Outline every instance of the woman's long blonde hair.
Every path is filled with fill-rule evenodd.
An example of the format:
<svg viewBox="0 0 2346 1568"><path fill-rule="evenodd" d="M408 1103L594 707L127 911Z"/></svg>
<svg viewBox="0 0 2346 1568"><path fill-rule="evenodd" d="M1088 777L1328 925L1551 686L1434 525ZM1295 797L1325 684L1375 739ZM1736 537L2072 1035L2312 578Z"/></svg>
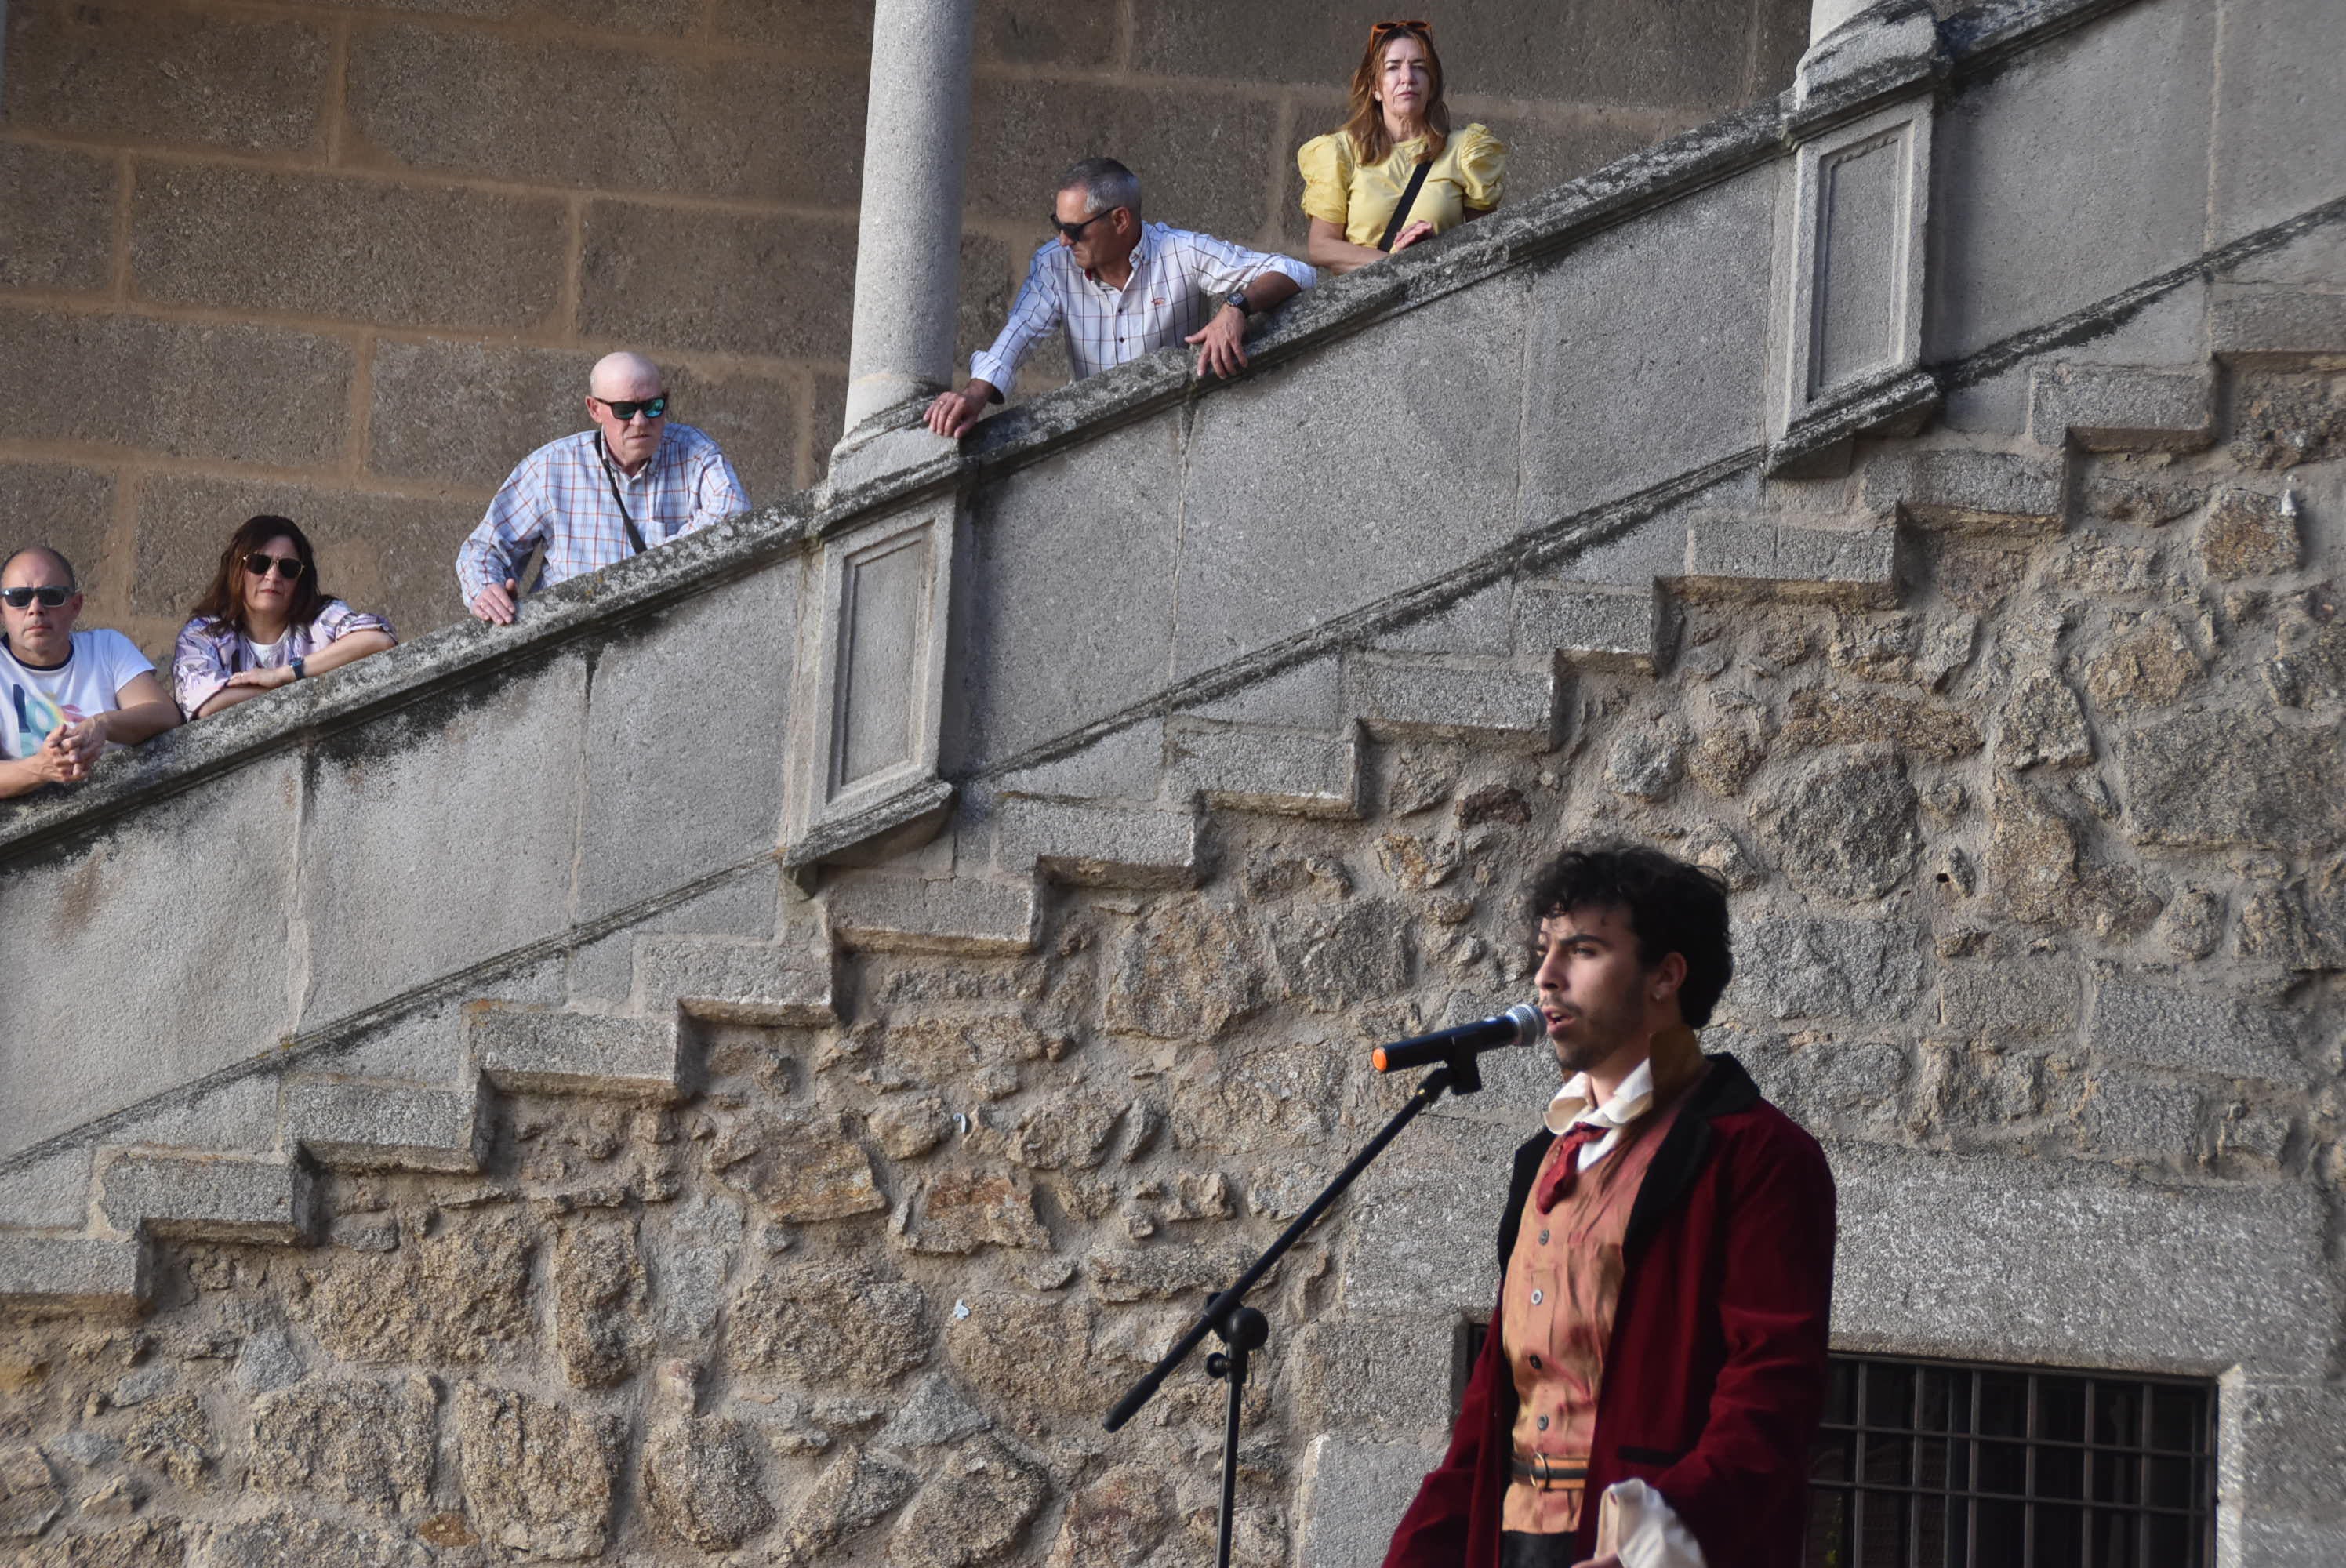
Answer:
<svg viewBox="0 0 2346 1568"><path fill-rule="evenodd" d="M1421 23L1381 24L1372 26L1367 46L1352 79L1348 101L1348 117L1341 129L1351 140L1358 162L1369 165L1382 164L1392 153L1393 143L1376 97L1382 54L1398 38L1413 37L1421 42L1426 53L1431 89L1423 117L1427 145L1422 159L1429 161L1443 152L1450 127L1442 66L1428 26Z"/></svg>

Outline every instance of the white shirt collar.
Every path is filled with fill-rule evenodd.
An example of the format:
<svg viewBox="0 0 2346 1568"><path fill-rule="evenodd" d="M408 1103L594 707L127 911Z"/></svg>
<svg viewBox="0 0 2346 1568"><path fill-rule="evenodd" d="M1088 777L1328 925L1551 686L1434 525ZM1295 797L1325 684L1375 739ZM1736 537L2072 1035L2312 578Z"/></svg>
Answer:
<svg viewBox="0 0 2346 1568"><path fill-rule="evenodd" d="M1638 1063L1619 1084L1612 1097L1600 1105L1590 1105L1591 1082L1586 1073L1576 1074L1566 1083L1552 1100L1544 1119L1550 1131L1561 1136L1576 1123L1586 1122L1617 1129L1633 1123L1651 1106L1654 1086L1650 1057Z"/></svg>

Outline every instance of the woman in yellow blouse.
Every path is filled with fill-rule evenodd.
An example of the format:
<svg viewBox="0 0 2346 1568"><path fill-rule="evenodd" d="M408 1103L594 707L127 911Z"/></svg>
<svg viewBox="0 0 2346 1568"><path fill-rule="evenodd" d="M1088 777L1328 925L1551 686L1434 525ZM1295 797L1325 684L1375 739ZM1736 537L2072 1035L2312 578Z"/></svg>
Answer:
<svg viewBox="0 0 2346 1568"><path fill-rule="evenodd" d="M1454 137L1450 134L1442 69L1426 21L1375 23L1351 85L1348 119L1340 129L1304 143L1297 157L1305 185L1301 204L1311 220L1307 256L1312 265L1336 273L1348 272L1491 210L1500 202L1507 148L1482 124L1471 124ZM1423 178L1397 229L1391 222L1420 162L1427 164Z"/></svg>

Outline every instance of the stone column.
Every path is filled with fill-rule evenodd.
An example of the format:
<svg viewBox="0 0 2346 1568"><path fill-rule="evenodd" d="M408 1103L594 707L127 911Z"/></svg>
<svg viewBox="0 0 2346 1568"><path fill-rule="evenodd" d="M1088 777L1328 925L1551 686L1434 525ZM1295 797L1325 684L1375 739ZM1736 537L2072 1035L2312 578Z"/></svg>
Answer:
<svg viewBox="0 0 2346 1568"><path fill-rule="evenodd" d="M964 165L968 140L974 0L875 0L845 423L849 432L884 407L949 385L954 372Z"/></svg>

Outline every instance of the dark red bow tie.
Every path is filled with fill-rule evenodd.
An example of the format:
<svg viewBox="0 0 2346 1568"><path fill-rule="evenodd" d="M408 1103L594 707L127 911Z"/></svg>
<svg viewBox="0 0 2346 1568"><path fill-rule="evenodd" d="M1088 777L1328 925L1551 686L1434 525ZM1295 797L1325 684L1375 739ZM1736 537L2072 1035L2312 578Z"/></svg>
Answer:
<svg viewBox="0 0 2346 1568"><path fill-rule="evenodd" d="M1589 1145L1600 1142L1614 1130L1610 1125L1580 1121L1558 1139L1551 1156L1551 1167L1536 1196L1537 1211L1545 1216L1560 1199L1573 1190L1579 1173L1579 1152Z"/></svg>

